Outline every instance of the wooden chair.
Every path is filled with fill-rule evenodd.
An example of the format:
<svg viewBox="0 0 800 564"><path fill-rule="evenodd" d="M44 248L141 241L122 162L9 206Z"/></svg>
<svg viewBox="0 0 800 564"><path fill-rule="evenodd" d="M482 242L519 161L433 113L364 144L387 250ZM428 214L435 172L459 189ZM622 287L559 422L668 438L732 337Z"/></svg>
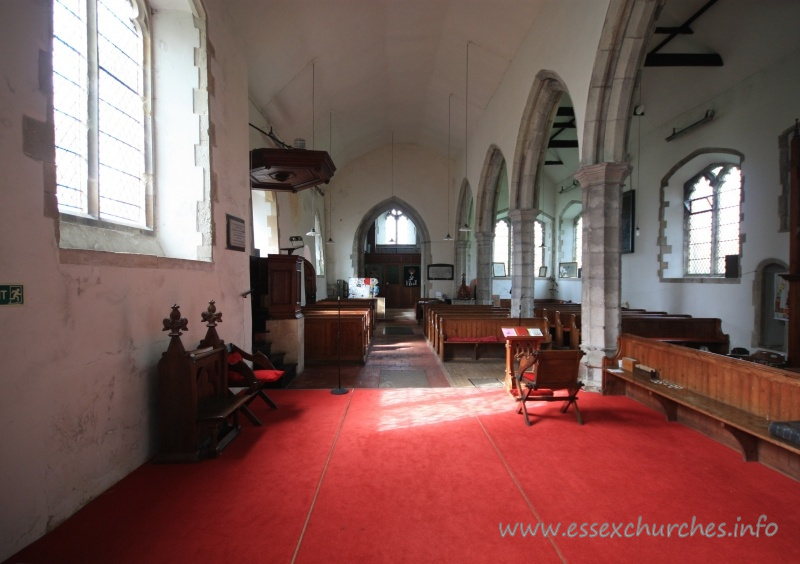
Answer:
<svg viewBox="0 0 800 564"><path fill-rule="evenodd" d="M283 375L285 371L277 370L266 355L260 352L251 354L238 347L234 344L230 344L230 351L228 355L229 371L229 386L234 387L246 387L252 390L257 390L255 396L259 396L273 409L277 409L277 404L265 393L264 389L268 384L278 381ZM252 369L245 361L252 362Z"/></svg>
<svg viewBox="0 0 800 564"><path fill-rule="evenodd" d="M578 380L578 372L582 351L568 349L566 350L540 350L530 353L523 353L518 356L519 362L519 367L516 375L520 406L517 413L524 413L526 425L530 426L531 422L526 403L530 401L565 402L560 412L565 413L569 406L573 405L578 424L583 425L583 420L577 404L577 395L584 383ZM566 391L566 394L556 394L557 391ZM526 372L530 367L532 372Z"/></svg>

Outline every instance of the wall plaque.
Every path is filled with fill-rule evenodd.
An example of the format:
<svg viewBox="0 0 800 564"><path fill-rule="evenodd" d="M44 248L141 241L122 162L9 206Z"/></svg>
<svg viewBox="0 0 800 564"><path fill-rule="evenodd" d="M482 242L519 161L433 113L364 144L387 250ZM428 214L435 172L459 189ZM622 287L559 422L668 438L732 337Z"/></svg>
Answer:
<svg viewBox="0 0 800 564"><path fill-rule="evenodd" d="M427 276L428 280L454 280L454 266L451 264L430 264L428 267L428 271Z"/></svg>
<svg viewBox="0 0 800 564"><path fill-rule="evenodd" d="M246 236L245 223L243 219L226 214L227 226L226 230L227 236L226 242L227 244L226 248L228 249L240 251L245 251L246 247Z"/></svg>

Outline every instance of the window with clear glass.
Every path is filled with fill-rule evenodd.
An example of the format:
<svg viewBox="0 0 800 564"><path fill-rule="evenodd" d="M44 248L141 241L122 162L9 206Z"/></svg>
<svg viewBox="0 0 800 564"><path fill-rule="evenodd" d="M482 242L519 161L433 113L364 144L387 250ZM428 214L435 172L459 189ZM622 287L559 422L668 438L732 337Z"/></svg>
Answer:
<svg viewBox="0 0 800 564"><path fill-rule="evenodd" d="M512 237L509 219L502 219L496 222L494 232L493 263L503 263L505 272L507 276L511 276L511 269L512 263L511 259Z"/></svg>
<svg viewBox="0 0 800 564"><path fill-rule="evenodd" d="M416 245L416 228L412 220L407 217L402 211L396 209L392 209L376 221L376 243L383 245Z"/></svg>
<svg viewBox="0 0 800 564"><path fill-rule="evenodd" d="M573 234L574 246L573 251L574 261L577 262L577 268L582 268L582 215L578 215L574 220L573 225Z"/></svg>
<svg viewBox="0 0 800 564"><path fill-rule="evenodd" d="M315 214L314 229L315 264L316 276L325 276L325 265L324 250L325 246L322 242L322 236L321 223L318 214Z"/></svg>
<svg viewBox="0 0 800 564"><path fill-rule="evenodd" d="M545 229L543 221L536 220L534 223L534 272L538 274L540 272L540 268L545 265L544 262L544 251L545 249L544 242Z"/></svg>
<svg viewBox="0 0 800 564"><path fill-rule="evenodd" d="M146 227L151 223L147 207L147 134L145 72L145 30L137 18L138 8L129 0L53 0L53 93L58 202L60 212L110 222Z"/></svg>
<svg viewBox="0 0 800 564"><path fill-rule="evenodd" d="M685 272L687 276L723 276L725 272L725 255L738 255L740 251L740 228L741 172L738 166L728 164L710 166L686 183L684 190L684 225L686 234L685 257Z"/></svg>

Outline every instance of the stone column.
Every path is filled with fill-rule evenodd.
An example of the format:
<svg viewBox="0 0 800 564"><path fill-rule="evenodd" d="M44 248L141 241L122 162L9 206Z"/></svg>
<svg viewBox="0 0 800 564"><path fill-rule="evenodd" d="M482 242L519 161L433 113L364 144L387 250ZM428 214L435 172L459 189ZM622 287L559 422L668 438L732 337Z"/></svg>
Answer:
<svg viewBox="0 0 800 564"><path fill-rule="evenodd" d="M493 255L493 241L494 237L493 233L476 232L475 236L477 248L477 289L476 304L491 304L492 278L492 271L491 266Z"/></svg>
<svg viewBox="0 0 800 564"><path fill-rule="evenodd" d="M583 167L574 175L582 188L583 247L582 252L582 295L581 348L585 354L582 362L585 368L584 378L586 389L592 391L601 391L603 387L602 362L604 356L609 356L615 352L620 325L621 262L620 257L621 242L620 233L621 214L620 210L623 182L632 168L626 163L602 163Z"/></svg>
<svg viewBox="0 0 800 564"><path fill-rule="evenodd" d="M513 210L509 212L512 228L513 250L511 312L512 317L532 317L533 313L535 273L535 250L534 231L535 221L539 214L539 209L527 209L523 210Z"/></svg>

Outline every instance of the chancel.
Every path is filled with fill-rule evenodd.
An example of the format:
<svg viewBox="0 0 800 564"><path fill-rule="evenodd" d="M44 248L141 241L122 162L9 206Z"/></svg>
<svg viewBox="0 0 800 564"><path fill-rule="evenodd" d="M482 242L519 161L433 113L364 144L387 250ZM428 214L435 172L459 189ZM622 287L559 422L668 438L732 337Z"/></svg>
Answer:
<svg viewBox="0 0 800 564"><path fill-rule="evenodd" d="M800 561L796 500L800 498L800 125L800 3L788 0L431 0L423 3L398 0L5 0L0 3L0 171L0 312L3 318L3 478L0 482L0 562L270 561L516 561L649 560ZM642 532L634 539L579 534L614 522ZM575 535L520 536L527 526L574 526ZM688 537L653 533L688 522Z"/></svg>

